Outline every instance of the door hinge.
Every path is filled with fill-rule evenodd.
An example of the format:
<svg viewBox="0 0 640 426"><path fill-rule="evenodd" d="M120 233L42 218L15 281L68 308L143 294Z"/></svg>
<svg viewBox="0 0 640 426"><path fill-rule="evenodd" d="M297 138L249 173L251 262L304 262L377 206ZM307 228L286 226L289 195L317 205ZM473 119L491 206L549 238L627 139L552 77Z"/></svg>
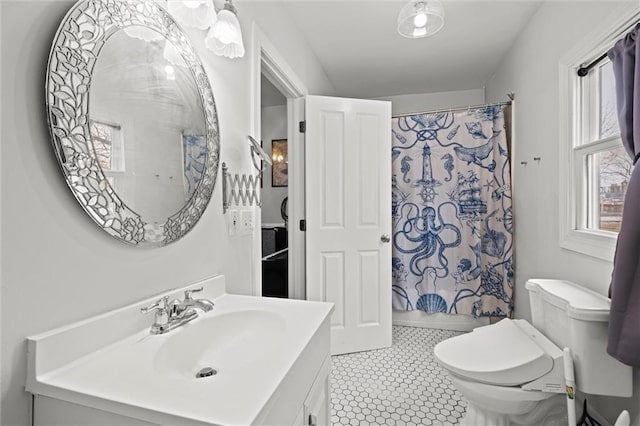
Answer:
<svg viewBox="0 0 640 426"><path fill-rule="evenodd" d="M304 220L300 220L299 224L300 230L301 231L306 231L306 220L302 219Z"/></svg>
<svg viewBox="0 0 640 426"><path fill-rule="evenodd" d="M306 121L300 121L299 124L299 132L301 133L305 133L306 131Z"/></svg>

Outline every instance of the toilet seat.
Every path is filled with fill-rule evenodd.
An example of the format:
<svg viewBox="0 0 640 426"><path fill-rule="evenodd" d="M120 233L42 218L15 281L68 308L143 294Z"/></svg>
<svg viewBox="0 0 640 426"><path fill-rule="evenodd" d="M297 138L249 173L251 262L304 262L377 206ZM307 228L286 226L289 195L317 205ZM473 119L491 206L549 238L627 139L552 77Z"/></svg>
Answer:
<svg viewBox="0 0 640 426"><path fill-rule="evenodd" d="M501 386L515 386L530 382L543 376L553 370L554 362L552 357L537 341L546 340L542 334L527 322L523 320L515 320L505 319L493 325L477 328L473 332L451 338L439 343L434 349L434 353L439 362L451 372L469 380Z"/></svg>

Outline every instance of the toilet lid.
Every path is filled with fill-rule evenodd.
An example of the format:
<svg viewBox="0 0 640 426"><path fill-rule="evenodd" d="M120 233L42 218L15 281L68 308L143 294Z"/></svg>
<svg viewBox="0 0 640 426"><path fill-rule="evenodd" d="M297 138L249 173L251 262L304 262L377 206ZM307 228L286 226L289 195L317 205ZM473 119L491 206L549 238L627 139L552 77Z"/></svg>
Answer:
<svg viewBox="0 0 640 426"><path fill-rule="evenodd" d="M441 365L452 372L460 376L480 382L504 386L514 386L529 382L543 376L553 368L553 359L528 336L542 334L524 320L513 320L505 319L493 325L477 328L473 332L451 338L439 343L434 349L434 354Z"/></svg>

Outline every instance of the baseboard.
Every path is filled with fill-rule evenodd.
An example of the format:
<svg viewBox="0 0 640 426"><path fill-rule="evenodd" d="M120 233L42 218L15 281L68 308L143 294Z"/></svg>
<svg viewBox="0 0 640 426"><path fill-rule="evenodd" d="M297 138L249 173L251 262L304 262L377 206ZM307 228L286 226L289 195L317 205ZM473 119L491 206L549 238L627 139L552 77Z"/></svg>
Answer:
<svg viewBox="0 0 640 426"><path fill-rule="evenodd" d="M480 326L489 325L489 318L475 318L465 315L453 315L438 313L430 314L417 310L415 311L393 311L392 318L393 325L406 326L441 329L459 331L470 331Z"/></svg>

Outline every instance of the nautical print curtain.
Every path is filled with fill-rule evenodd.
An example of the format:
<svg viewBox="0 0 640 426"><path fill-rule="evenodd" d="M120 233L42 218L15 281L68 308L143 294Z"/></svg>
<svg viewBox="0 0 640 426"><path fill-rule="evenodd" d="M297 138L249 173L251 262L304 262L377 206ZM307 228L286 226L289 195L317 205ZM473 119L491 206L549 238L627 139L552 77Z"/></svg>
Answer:
<svg viewBox="0 0 640 426"><path fill-rule="evenodd" d="M431 313L466 314L475 317L508 317L512 311L514 279L512 255L513 249L513 226L509 159L503 106L489 106L481 108L441 113L404 116L393 118L392 129L392 187L393 249L392 253L393 308L397 310L419 310Z"/></svg>

